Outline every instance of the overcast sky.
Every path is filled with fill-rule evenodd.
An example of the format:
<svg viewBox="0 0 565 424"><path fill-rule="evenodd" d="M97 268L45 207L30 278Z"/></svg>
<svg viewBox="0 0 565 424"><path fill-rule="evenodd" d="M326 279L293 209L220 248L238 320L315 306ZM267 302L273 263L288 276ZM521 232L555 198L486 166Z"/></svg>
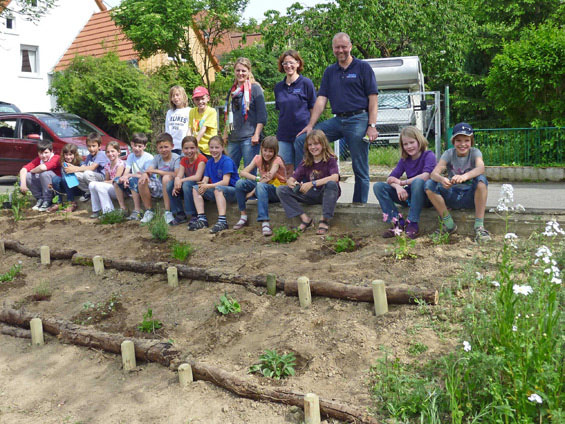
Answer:
<svg viewBox="0 0 565 424"><path fill-rule="evenodd" d="M325 1L315 0L299 0L301 1L293 0L250 0L243 16L247 20L254 18L260 23L264 18L264 12L271 9L278 10L282 14L286 14L286 9L294 3L298 2L307 7L313 6L319 3L330 2L330 0ZM121 0L103 0L104 4L109 8L113 7L119 4Z"/></svg>

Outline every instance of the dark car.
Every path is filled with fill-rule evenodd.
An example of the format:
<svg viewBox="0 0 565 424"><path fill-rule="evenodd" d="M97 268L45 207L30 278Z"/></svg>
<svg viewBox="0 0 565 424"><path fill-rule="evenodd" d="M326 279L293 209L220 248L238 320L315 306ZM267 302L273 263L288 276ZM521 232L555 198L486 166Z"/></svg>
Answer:
<svg viewBox="0 0 565 424"><path fill-rule="evenodd" d="M0 112L15 112L19 113L20 111L20 109L16 106L13 104L1 101L0 102Z"/></svg>
<svg viewBox="0 0 565 424"><path fill-rule="evenodd" d="M102 150L104 150L107 143L111 141L118 141L121 147L121 157L125 158L130 151L127 144L110 136L90 122L74 114L38 112L28 113L0 113L0 175L17 175L20 169L27 163L34 159L38 154L36 145L38 140L48 140L53 142L54 152L59 155L64 145L69 143L77 145L80 154L85 158L89 153L86 146L86 136L93 131L99 133L102 139Z"/></svg>

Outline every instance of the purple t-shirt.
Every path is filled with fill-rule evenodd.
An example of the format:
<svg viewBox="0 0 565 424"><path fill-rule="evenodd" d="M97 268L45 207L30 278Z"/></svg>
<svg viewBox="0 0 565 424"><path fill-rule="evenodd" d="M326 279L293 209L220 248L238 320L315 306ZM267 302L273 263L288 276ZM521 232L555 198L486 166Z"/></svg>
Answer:
<svg viewBox="0 0 565 424"><path fill-rule="evenodd" d="M293 178L299 182L308 182L330 176L334 174L339 174L339 169L336 157L330 157L327 162L321 161L317 163L313 163L313 165L309 167L304 166L304 161L302 161L293 173ZM341 192L338 182L338 198Z"/></svg>
<svg viewBox="0 0 565 424"><path fill-rule="evenodd" d="M87 155L87 156L84 162L87 166L96 163L98 164L97 168L93 171L104 175L104 168L106 164L110 162L108 158L105 153L101 150L100 149L96 155L93 158L91 154Z"/></svg>
<svg viewBox="0 0 565 424"><path fill-rule="evenodd" d="M400 159L397 165L390 174L390 176L400 179L405 172L408 179L426 172L431 173L436 165L436 156L431 150L427 150L422 153L418 159L412 160L410 157L406 159Z"/></svg>

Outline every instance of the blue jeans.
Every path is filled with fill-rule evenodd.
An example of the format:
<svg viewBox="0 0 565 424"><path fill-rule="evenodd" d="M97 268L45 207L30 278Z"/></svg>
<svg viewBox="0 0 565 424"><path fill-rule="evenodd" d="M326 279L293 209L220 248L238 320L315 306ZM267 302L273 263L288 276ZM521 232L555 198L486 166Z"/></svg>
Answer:
<svg viewBox="0 0 565 424"><path fill-rule="evenodd" d="M257 205L258 213L257 221L269 221L268 208L269 203L280 202L276 192L276 187L272 184L257 182L245 179L239 179L236 184L236 196L240 212L246 210L246 194L250 192L254 189L257 190L255 194L258 201Z"/></svg>
<svg viewBox="0 0 565 424"><path fill-rule="evenodd" d="M409 206L409 214L407 218L409 222L419 222L420 215L423 207L429 207L430 203L425 193L424 189L425 181L417 177L409 186L405 187L408 193L409 197L406 201L400 201L395 188L384 182L379 182L373 185L373 190L378 200L384 214L388 214L387 222L391 222L392 218L398 216L398 212L395 203L405 206Z"/></svg>
<svg viewBox="0 0 565 424"><path fill-rule="evenodd" d="M441 195L444 199L446 206L451 209L471 209L475 208L474 196L478 183L482 182L488 187L488 181L485 175L481 174L473 179L470 186L464 188L454 187L446 189L439 183L432 180L428 180L425 185L425 190L429 190L434 193Z"/></svg>
<svg viewBox="0 0 565 424"><path fill-rule="evenodd" d="M227 147L227 154L235 163L238 169L242 158L243 157L244 162L244 168L253 160L254 156L259 154L260 148L260 144L252 144L251 138L240 141L229 141ZM256 176L256 169L251 173Z"/></svg>
<svg viewBox="0 0 565 424"><path fill-rule="evenodd" d="M206 200L211 201L215 201L215 197L214 192L217 189L222 191L227 202L232 203L236 202L236 191L235 187L231 186L217 186L219 187L207 189L201 196Z"/></svg>
<svg viewBox="0 0 565 424"><path fill-rule="evenodd" d="M182 190L175 196L173 195L174 181L169 181L166 188L170 200L171 212L176 216L187 216L189 217L197 215L192 192L193 187L198 186L196 181L184 181L182 184Z"/></svg>
<svg viewBox="0 0 565 424"><path fill-rule="evenodd" d="M285 164L293 164L295 161L295 154L294 141L290 142L291 141L280 141L278 142L279 148L279 155L283 160Z"/></svg>
<svg viewBox="0 0 565 424"><path fill-rule="evenodd" d="M330 142L344 138L350 150L353 170L355 176L355 180L353 198L353 202L367 203L370 184L368 156L369 152L369 144L363 140L367 130L368 122L368 113L364 112L350 117L335 117L317 124L315 128L323 131ZM295 169L301 161L303 156L303 152L306 135L303 134L296 139L294 144L295 156Z"/></svg>
<svg viewBox="0 0 565 424"><path fill-rule="evenodd" d="M54 190L59 197L59 202L57 203L62 203L63 200L62 197L63 192L67 197L67 201L73 202L76 196L81 196L85 193L81 190L77 186L69 188L64 177L56 176L52 180L52 185Z"/></svg>

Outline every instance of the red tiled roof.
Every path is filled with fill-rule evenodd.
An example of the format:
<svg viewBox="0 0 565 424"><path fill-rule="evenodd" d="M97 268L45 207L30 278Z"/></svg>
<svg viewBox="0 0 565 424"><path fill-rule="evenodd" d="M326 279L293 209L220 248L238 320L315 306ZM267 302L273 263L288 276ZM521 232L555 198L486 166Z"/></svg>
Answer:
<svg viewBox="0 0 565 424"><path fill-rule="evenodd" d="M241 33L230 32L223 37L221 41L215 49L214 53L216 57L220 58L224 54L228 53L242 46L249 46L255 43L260 41L262 36L259 33L247 34L245 43L242 43L243 34Z"/></svg>
<svg viewBox="0 0 565 424"><path fill-rule="evenodd" d="M110 13L108 10L93 14L90 19L68 49L54 69L56 71L65 70L76 55L100 57L110 51L116 51L120 59L125 61L139 58L139 54L133 49L133 44L115 24L110 17Z"/></svg>

